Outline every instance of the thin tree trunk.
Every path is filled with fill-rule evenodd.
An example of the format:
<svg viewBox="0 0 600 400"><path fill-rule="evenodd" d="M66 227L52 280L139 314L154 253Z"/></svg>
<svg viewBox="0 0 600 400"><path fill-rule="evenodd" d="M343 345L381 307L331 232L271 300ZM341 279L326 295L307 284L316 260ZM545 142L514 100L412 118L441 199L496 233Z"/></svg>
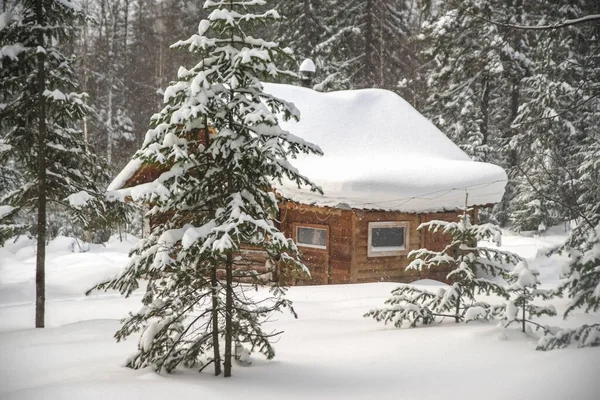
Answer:
<svg viewBox="0 0 600 400"><path fill-rule="evenodd" d="M38 185L38 195L37 204L38 212L36 233L37 233L36 276L36 303L35 324L36 328L43 328L45 324L45 260L46 218L46 161L45 156L46 126L45 122L46 114L46 107L44 95L45 87L45 52L39 51L37 54L38 65L37 84L39 107L38 142L38 169L37 173ZM44 26L42 0L36 1L36 18L39 26ZM44 48L44 36L41 29L38 34L38 45Z"/></svg>
<svg viewBox="0 0 600 400"><path fill-rule="evenodd" d="M217 266L216 264L211 267L212 304L212 327L213 349L214 370L215 376L221 375L221 360L219 340L219 291L217 287L218 283L217 274ZM208 128L208 121L206 116L204 119L204 139L206 149L210 148L210 134ZM206 153L205 151L207 166L210 165L211 157L208 151ZM209 206L209 215L213 214L212 200Z"/></svg>
<svg viewBox="0 0 600 400"><path fill-rule="evenodd" d="M108 86L108 100L107 123L106 121L107 129L107 160L109 168L112 170L113 142L114 138L113 119L113 87L114 81L113 60L116 54L116 36L118 12L120 1L115 3L111 13L111 29L110 36L107 31L108 49L108 70L107 74Z"/></svg>
<svg viewBox="0 0 600 400"><path fill-rule="evenodd" d="M366 18L364 34L365 46L364 74L365 80L362 87L374 87L374 50L373 16L375 9L374 0L367 0L365 7Z"/></svg>
<svg viewBox="0 0 600 400"><path fill-rule="evenodd" d="M232 347L233 329L232 325L233 303L233 261L231 251L229 251L227 255L226 266L226 305L225 314L226 318L225 325L225 349L224 372L225 377L231 377L232 359Z"/></svg>
<svg viewBox="0 0 600 400"><path fill-rule="evenodd" d="M213 349L214 370L215 376L221 375L221 362L219 340L219 320L218 316L219 310L218 308L219 304L219 292L217 287L218 283L217 276L217 266L213 265L211 269L212 300L212 327Z"/></svg>
<svg viewBox="0 0 600 400"><path fill-rule="evenodd" d="M112 84L113 86L112 77L112 73L109 66L108 89L108 102L107 123L106 121L107 129L107 158L108 168L112 169L113 136L112 119L112 113L113 93Z"/></svg>
<svg viewBox="0 0 600 400"><path fill-rule="evenodd" d="M460 321L460 299L461 297L459 292L456 304L455 317L455 323L459 323Z"/></svg>
<svg viewBox="0 0 600 400"><path fill-rule="evenodd" d="M89 89L89 75L88 71L89 67L88 56L89 49L88 24L87 20L83 22L82 36L83 44L82 66L83 72L82 87L83 91L87 93ZM87 151L89 151L89 135L88 118L86 112L83 117L83 129L85 149ZM89 15L89 2L86 0L83 5L85 15ZM84 100L86 106L88 103L87 96Z"/></svg>
<svg viewBox="0 0 600 400"><path fill-rule="evenodd" d="M482 145L487 146L489 141L489 102L490 98L489 78L486 76L484 79L483 87L484 85L481 103L482 120L480 126L480 130L482 134ZM484 151L482 161L487 161L488 157L487 151Z"/></svg>
<svg viewBox="0 0 600 400"><path fill-rule="evenodd" d="M524 299L522 309L522 329L523 333L525 333L526 323L526 293L526 289L522 289L524 290Z"/></svg>

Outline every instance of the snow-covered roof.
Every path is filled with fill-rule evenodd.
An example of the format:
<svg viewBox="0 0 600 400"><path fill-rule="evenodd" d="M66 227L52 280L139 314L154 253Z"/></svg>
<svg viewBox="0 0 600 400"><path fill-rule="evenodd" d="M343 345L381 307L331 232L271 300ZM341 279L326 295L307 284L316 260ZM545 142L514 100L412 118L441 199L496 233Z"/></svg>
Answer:
<svg viewBox="0 0 600 400"><path fill-rule="evenodd" d="M473 161L435 126L401 97L392 92L379 89L354 90L323 93L301 87L277 84L265 84L265 91L295 104L302 114L299 122L291 121L283 122L282 126L294 134L319 145L324 152L324 156L302 156L292 162L300 172L321 186L324 192L323 196L298 188L289 182L275 187L286 198L303 203L324 206L346 205L355 208L392 210L414 212L453 210L464 205L467 191L469 205L481 205L499 202L502 197L507 178L505 170L495 165Z"/></svg>
<svg viewBox="0 0 600 400"><path fill-rule="evenodd" d="M322 206L419 212L451 210L464 206L467 192L469 205L482 205L499 202L503 194L507 178L503 169L495 165L473 161L437 128L403 99L392 92L379 89L366 89L323 93L302 87L278 84L265 84L265 91L294 104L301 112L300 122L293 121L281 122L283 128L308 141L318 144L324 152L325 156L303 155L290 162L303 174L322 187L324 195L314 193L305 188L299 188L290 182L275 183L276 190L284 197L301 203ZM141 166L139 160L132 160L110 185L109 190L121 189ZM151 183L124 190L135 199L144 197L145 193L153 188Z"/></svg>

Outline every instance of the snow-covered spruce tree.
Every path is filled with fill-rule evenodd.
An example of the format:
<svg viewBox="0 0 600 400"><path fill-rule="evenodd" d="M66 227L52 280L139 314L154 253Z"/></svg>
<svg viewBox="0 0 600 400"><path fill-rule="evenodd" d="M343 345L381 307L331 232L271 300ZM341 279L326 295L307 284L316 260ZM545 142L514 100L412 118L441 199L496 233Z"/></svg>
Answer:
<svg viewBox="0 0 600 400"><path fill-rule="evenodd" d="M431 324L438 318L450 317L457 322L466 322L477 319L490 319L501 315L504 310L504 305L492 305L485 302L476 300L475 296L482 293L493 294L508 299L509 295L504 286L486 277L478 276L484 274L488 276L505 276L507 266L516 264L520 259L518 255L491 248L477 246L478 241L490 240L500 245L501 230L493 224L471 225L469 212L463 212L456 223L436 220L421 224L418 229L427 229L432 232L442 232L452 236L452 242L439 252L423 249L411 251L408 257L413 259L407 268L420 271L434 267L451 268L446 278L451 282L449 288L440 288L436 293L408 285L403 285L392 291L392 297L385 302L389 307L371 311L365 315L386 323L392 322L396 327L400 327L406 322L413 328L419 323Z"/></svg>
<svg viewBox="0 0 600 400"><path fill-rule="evenodd" d="M44 327L45 279L45 254L47 215L50 209L70 209L70 217L84 223L92 217L104 218L105 202L104 192L96 185L106 179L106 164L86 150L81 133L75 126L86 110L82 94L73 91L77 89L72 68L73 60L62 53L59 45L74 34L74 22L84 17L75 5L67 0L22 0L12 9L0 15L0 91L3 95L0 111L3 137L0 152L0 165L18 165L22 176L17 186L5 196L2 203L17 208L22 215L37 214L37 220L31 230L37 235L36 276L36 327Z"/></svg>
<svg viewBox="0 0 600 400"><path fill-rule="evenodd" d="M574 221L576 225L565 244L560 250L568 255L571 259L564 284L559 288L559 292L567 295L570 299L564 318L579 309L589 313L600 309L600 258L599 254L600 231L600 138L597 127L600 123L600 99L598 95L600 88L600 26L596 24L584 24L578 27L568 27L539 33L535 72L524 81L524 90L527 100L519 109L520 136L514 142L515 147L522 146L524 141L531 141L540 144L536 155L526 160L521 171L538 197L548 201L561 218ZM600 345L600 324L591 324L572 330L555 330L541 339L537 349L544 350L563 347L575 342L579 347ZM577 1L563 1L547 6L545 17L547 21L559 21L597 14L600 10L599 2Z"/></svg>
<svg viewBox="0 0 600 400"><path fill-rule="evenodd" d="M285 237L272 222L278 213L277 201L271 189L273 181L285 179L320 190L288 164L287 159L301 153L322 153L319 148L281 129L277 118L299 118L299 112L293 105L265 93L259 79L273 79L293 73L278 69L272 60L281 50L276 43L249 36L245 32L259 24L278 19L278 14L272 10L256 13L249 11L254 7L264 5L265 1L205 1L205 8L211 9L208 19L200 21L197 34L172 46L178 49L185 49L196 55L198 62L192 69L180 68L177 80L165 92L165 108L151 119L153 128L148 131L142 149L134 156L144 162L154 163L166 171L156 181L147 198L155 204L150 214L157 222L148 238L141 240L133 251L130 262L119 278L97 285L96 289L117 289L127 296L138 288L140 280L148 281L142 309L125 319L122 327L115 335L118 341L136 332L142 331L137 353L126 362L132 368L151 366L157 370L170 372L177 367L205 366L214 362L215 374L220 374L222 359L225 377L231 375L233 344L238 349L249 346L246 351L263 353L269 359L275 355L270 339L280 332L263 331L262 324L273 312L292 306L284 297L285 287L272 283L268 295L259 294L254 290L265 281L256 272L243 267L246 263L240 250L247 246L264 250L271 264L280 263L296 269L305 270L293 241ZM243 285L238 281L244 278L252 283Z"/></svg>
<svg viewBox="0 0 600 400"><path fill-rule="evenodd" d="M503 324L507 326L514 322L520 322L522 325L522 331L526 333L526 324L529 323L542 327L530 320L533 317L538 317L544 315L552 316L556 315L556 310L553 305L547 306L537 306L531 303L537 297L547 300L553 296L552 291L537 288L540 283L538 278L539 273L536 269L530 268L525 260L521 260L508 275L510 283L507 289L514 297L507 302L506 306L505 313L502 319Z"/></svg>
<svg viewBox="0 0 600 400"><path fill-rule="evenodd" d="M598 38L600 31L597 24L584 24L578 27L568 27L555 30L532 32L528 34L531 45L529 53L533 63L528 75L522 80L520 92L521 99L517 115L513 123L513 136L507 144L510 151L518 154L519 161L515 169L515 197L510 201L509 208L513 225L518 229L536 229L541 219L545 226L579 218L581 212L577 209L589 190L588 185L579 185L579 169L583 162L583 154L590 144L588 138L593 137L600 119L598 111L600 102L597 95L600 85L600 72ZM597 2L560 0L556 2L538 5L538 11L544 21L556 22L600 13L600 6ZM535 213L529 212L536 204L540 204Z"/></svg>
<svg viewBox="0 0 600 400"><path fill-rule="evenodd" d="M284 66L291 70L298 70L297 62L301 62L308 57L316 64L316 74L313 80L315 84L314 88L321 91L346 89L350 87L349 74L352 61L347 59L349 55L346 50L349 39L358 32L354 26L347 26L338 24L338 17L341 11L339 6L328 1L318 0L279 0L276 7L282 18L277 22L278 38L282 46L287 46L294 50L295 58L284 56L281 61Z"/></svg>
<svg viewBox="0 0 600 400"><path fill-rule="evenodd" d="M562 250L568 254L571 259L565 281L558 289L559 294L566 293L570 300L564 315L564 319L576 310L581 309L586 312L597 312L600 308L600 138L597 131L590 134L586 141L588 145L587 149L582 150L584 161L580 169L581 177L578 183L588 188L580 198L581 203L576 207L581 212L578 225L571 233ZM565 347L575 342L579 347L600 346L600 324L584 325L575 329L556 330L540 339L538 350L546 350Z"/></svg>
<svg viewBox="0 0 600 400"><path fill-rule="evenodd" d="M394 90L400 80L406 77L407 70L414 67L414 59L407 49L407 43L410 32L411 19L416 13L411 8L415 4L404 0L335 0L330 3L337 11L331 22L331 27L335 35L343 34L347 35L343 45L332 48L339 63L340 72L346 76L352 88L366 88L375 87Z"/></svg>

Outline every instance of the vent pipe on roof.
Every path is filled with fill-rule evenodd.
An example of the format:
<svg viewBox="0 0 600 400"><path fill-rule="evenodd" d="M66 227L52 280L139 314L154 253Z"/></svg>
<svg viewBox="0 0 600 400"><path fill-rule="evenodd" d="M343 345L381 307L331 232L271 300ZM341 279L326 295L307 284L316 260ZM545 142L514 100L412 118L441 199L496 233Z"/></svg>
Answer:
<svg viewBox="0 0 600 400"><path fill-rule="evenodd" d="M316 69L314 62L310 59L305 59L301 64L299 69L300 81L303 87L311 88L313 80L315 75Z"/></svg>

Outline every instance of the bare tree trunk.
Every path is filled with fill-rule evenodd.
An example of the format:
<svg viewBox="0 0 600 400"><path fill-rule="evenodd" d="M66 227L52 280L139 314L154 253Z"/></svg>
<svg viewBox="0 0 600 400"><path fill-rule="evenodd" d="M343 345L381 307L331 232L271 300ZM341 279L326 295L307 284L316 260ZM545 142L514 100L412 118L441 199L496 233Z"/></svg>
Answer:
<svg viewBox="0 0 600 400"><path fill-rule="evenodd" d="M112 111L113 95L113 91L112 72L109 67L108 75L109 73L108 82L109 89L108 96L108 105L107 120L106 124L107 128L107 159L108 167L112 169L113 136L112 119Z"/></svg>
<svg viewBox="0 0 600 400"><path fill-rule="evenodd" d="M225 315L226 319L225 324L225 334L224 377L231 377L232 359L232 347L233 329L232 325L233 303L233 281L232 277L233 273L233 263L231 251L229 251L227 255L226 266L226 296Z"/></svg>
<svg viewBox="0 0 600 400"><path fill-rule="evenodd" d="M215 264L211 269L212 300L212 327L213 349L214 370L215 376L221 375L221 362L219 340L219 297L218 299L219 293L217 286L218 285L217 274L217 269Z"/></svg>
<svg viewBox="0 0 600 400"><path fill-rule="evenodd" d="M523 333L525 333L526 323L526 297L527 293L525 288L523 289L524 293L524 299L522 309L522 329Z"/></svg>
<svg viewBox="0 0 600 400"><path fill-rule="evenodd" d="M217 265L213 265L211 269L212 305L212 328L213 350L214 370L215 376L221 375L221 358L219 340L219 295L217 273ZM204 122L204 142L207 149L210 147L210 136L208 128L208 119L205 115ZM209 166L211 161L210 153L205 151L207 167ZM212 215L213 211L212 200L209 205L209 215Z"/></svg>
<svg viewBox="0 0 600 400"><path fill-rule="evenodd" d="M384 26L384 18L385 18L383 5L380 5L378 12L382 14L379 15L380 20L379 33L379 88L385 88L385 62L384 55L385 51Z"/></svg>
<svg viewBox="0 0 600 400"><path fill-rule="evenodd" d="M35 324L36 328L43 328L45 324L45 260L46 218L46 161L45 157L46 125L45 121L46 115L46 105L44 96L45 86L45 52L39 51L37 55L38 64L37 85L39 108L38 141L38 169L37 173L38 185L38 195L37 204L38 212L36 233L37 237L36 272L36 303ZM38 0L35 8L37 23L40 27L44 25L42 0ZM44 48L44 39L43 30L38 30L38 45Z"/></svg>
<svg viewBox="0 0 600 400"><path fill-rule="evenodd" d="M82 83L82 87L83 91L87 93L89 89L89 61L88 53L89 51L88 20L83 21L82 38L83 43L82 66L83 74ZM86 151L89 151L89 136L88 117L86 112L83 117L83 130L85 147ZM83 7L85 15L89 15L89 1L87 0L83 3ZM85 104L88 104L87 96L84 100Z"/></svg>
<svg viewBox="0 0 600 400"><path fill-rule="evenodd" d="M374 61L373 59L375 55L373 50L374 46L373 19L375 11L375 7L374 0L367 0L365 7L366 18L364 34L365 48L364 74L365 78L364 87L374 87Z"/></svg>
<svg viewBox="0 0 600 400"><path fill-rule="evenodd" d="M116 1L113 5L113 9L109 11L111 14L111 29L110 36L107 31L108 49L108 57L109 61L107 66L108 68L107 74L108 88L108 101L107 120L106 124L107 128L107 160L109 168L112 170L113 142L114 138L113 119L113 100L114 70L112 62L116 54L116 36L118 17L118 13L120 5L120 1Z"/></svg>
<svg viewBox="0 0 600 400"><path fill-rule="evenodd" d="M480 126L480 130L483 136L482 141L482 145L486 146L489 142L489 111L490 91L489 78L485 75L483 85L483 92L481 101L481 105L482 119ZM488 157L487 151L485 151L482 158L482 161L487 161Z"/></svg>

